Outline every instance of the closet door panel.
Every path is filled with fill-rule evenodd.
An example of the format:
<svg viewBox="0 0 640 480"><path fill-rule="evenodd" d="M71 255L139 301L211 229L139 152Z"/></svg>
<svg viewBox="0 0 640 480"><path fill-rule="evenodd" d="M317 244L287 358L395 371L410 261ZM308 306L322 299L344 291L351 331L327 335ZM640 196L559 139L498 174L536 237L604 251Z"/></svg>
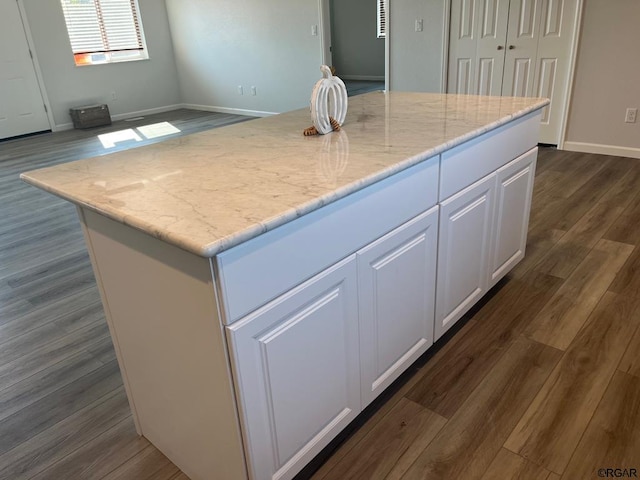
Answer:
<svg viewBox="0 0 640 480"><path fill-rule="evenodd" d="M503 96L534 96L534 88L535 70L537 59L537 48L542 6L542 0L523 0L511 2L509 14L507 40L502 91Z"/></svg>
<svg viewBox="0 0 640 480"><path fill-rule="evenodd" d="M449 72L447 89L448 93L467 94L478 93L473 91L473 80L476 75L475 69L477 53L476 16L476 5L481 0L453 0L451 6L450 43L449 63L448 68Z"/></svg>
<svg viewBox="0 0 640 480"><path fill-rule="evenodd" d="M509 11L509 0L477 0L478 4L477 13L477 29L478 33L477 48L477 64L474 93L482 95L500 95L502 87L502 77L504 66L504 57Z"/></svg>

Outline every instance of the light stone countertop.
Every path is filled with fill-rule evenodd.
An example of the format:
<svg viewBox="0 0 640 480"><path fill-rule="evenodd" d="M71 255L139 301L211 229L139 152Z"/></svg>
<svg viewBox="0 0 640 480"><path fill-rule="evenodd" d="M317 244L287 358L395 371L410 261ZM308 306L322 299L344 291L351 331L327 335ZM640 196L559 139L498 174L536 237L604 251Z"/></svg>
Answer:
<svg viewBox="0 0 640 480"><path fill-rule="evenodd" d="M21 174L23 180L80 206L97 212L203 257L209 257L321 207L375 182L548 104L548 99L532 98L489 97L393 92L376 92L349 98L349 108L343 130L323 136L303 137L302 130L311 125L309 110L304 109L171 139L160 143L103 156L76 161Z"/></svg>

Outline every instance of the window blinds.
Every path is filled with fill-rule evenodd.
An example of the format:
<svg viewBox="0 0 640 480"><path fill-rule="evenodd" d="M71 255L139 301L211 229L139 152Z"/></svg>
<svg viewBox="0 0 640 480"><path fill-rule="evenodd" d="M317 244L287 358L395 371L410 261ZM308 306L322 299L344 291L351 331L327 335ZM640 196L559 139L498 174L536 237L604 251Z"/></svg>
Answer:
<svg viewBox="0 0 640 480"><path fill-rule="evenodd" d="M138 14L134 0L61 0L64 15L72 48L73 54L83 54L134 51L142 51L144 47Z"/></svg>
<svg viewBox="0 0 640 480"><path fill-rule="evenodd" d="M385 4L386 0L377 0L378 4L377 15L377 25L378 29L377 34L378 38L382 38L385 37L386 31L386 13Z"/></svg>

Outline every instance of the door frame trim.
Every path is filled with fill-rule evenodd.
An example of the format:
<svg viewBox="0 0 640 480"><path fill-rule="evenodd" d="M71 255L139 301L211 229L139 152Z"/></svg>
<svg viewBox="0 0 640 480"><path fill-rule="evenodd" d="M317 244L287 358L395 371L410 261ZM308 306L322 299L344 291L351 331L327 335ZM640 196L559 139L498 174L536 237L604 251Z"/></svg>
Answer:
<svg viewBox="0 0 640 480"><path fill-rule="evenodd" d="M451 4L453 0L451 0L444 3L444 16L443 20L444 24L442 41L443 43L442 56L442 60L441 93L447 93L447 89L449 73L448 69L450 48L450 33L451 11Z"/></svg>
<svg viewBox="0 0 640 480"><path fill-rule="evenodd" d="M330 9L330 0L319 0L319 26L318 26L320 38L320 43L322 64L329 66L333 65L333 61L329 62L329 57L332 57L331 50L331 32Z"/></svg>
<svg viewBox="0 0 640 480"><path fill-rule="evenodd" d="M24 0L17 0L17 4L25 37L31 54L31 58L35 73L39 89L45 108L50 130L53 132L57 131L58 129L54 120L52 108L48 97L41 69L40 70L39 62L27 16L24 6Z"/></svg>

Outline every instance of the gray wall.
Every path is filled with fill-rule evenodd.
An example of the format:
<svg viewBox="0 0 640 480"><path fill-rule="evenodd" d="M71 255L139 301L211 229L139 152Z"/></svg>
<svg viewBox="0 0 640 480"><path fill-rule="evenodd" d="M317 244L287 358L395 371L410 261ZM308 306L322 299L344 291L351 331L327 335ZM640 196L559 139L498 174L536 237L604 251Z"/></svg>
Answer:
<svg viewBox="0 0 640 480"><path fill-rule="evenodd" d="M98 103L108 103L112 116L127 116L154 111L160 111L180 103L180 93L166 10L164 2L156 0L139 0L140 11L150 60L101 65L76 67L74 61L59 0L24 0L24 6L48 97L56 126L67 127L71 121L68 111L70 107ZM116 92L117 100L111 99L111 92Z"/></svg>
<svg viewBox="0 0 640 480"><path fill-rule="evenodd" d="M385 68L385 50L384 39L377 38L377 13L375 0L331 0L331 21L332 59L338 75L343 78L384 80Z"/></svg>
<svg viewBox="0 0 640 480"><path fill-rule="evenodd" d="M445 92L445 86L442 81L443 71L443 52L445 28L445 16L448 0L389 0L390 68L390 90L425 92ZM415 32L415 22L420 19L423 21L423 32Z"/></svg>
<svg viewBox="0 0 640 480"><path fill-rule="evenodd" d="M585 0L582 25L566 141L638 149L637 155L640 155L640 122L633 124L624 123L625 111L627 107L640 108L640 64L638 50L640 43L640 29L637 24L640 19L640 2L636 0Z"/></svg>
<svg viewBox="0 0 640 480"><path fill-rule="evenodd" d="M281 112L307 106L313 86L321 76L319 68L322 60L321 37L311 35L312 25L319 26L319 0L200 0L196 1L166 0L179 75L182 100L188 105L243 110L255 113L266 112ZM250 86L256 86L257 96L251 96ZM238 95L238 85L243 87L244 95Z"/></svg>

